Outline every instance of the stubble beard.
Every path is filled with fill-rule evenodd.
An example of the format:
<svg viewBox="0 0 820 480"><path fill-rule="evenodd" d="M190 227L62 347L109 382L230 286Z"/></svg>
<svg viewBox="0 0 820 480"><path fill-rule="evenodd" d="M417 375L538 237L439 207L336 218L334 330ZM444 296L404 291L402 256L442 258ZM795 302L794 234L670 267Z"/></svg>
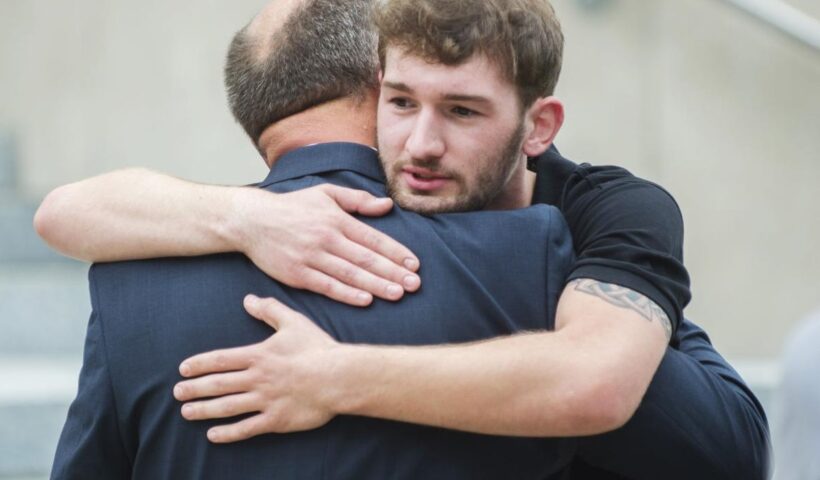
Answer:
<svg viewBox="0 0 820 480"><path fill-rule="evenodd" d="M386 171L388 194L399 206L407 210L426 215L463 212L483 210L502 194L520 159L522 142L524 134L524 124L522 120L494 160L486 161L486 157L480 163L483 169L476 178L475 186L471 191L466 184L464 177L454 172L437 171L448 176L459 185L459 193L445 197L439 197L434 194L412 193L406 187L402 188L401 176L402 168L413 162L400 162L392 166L389 172ZM425 164L417 165L435 171L435 165Z"/></svg>

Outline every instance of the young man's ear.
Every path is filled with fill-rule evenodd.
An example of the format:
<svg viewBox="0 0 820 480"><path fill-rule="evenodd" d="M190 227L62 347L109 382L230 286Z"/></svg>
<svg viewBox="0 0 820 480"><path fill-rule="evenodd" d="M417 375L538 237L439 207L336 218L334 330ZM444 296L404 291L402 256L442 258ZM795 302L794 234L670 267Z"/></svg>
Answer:
<svg viewBox="0 0 820 480"><path fill-rule="evenodd" d="M381 85L383 78L383 69L379 68L378 73L377 80L379 85Z"/></svg>
<svg viewBox="0 0 820 480"><path fill-rule="evenodd" d="M527 111L526 121L529 127L523 145L523 151L526 156L533 157L540 155L549 148L561 127L564 120L564 108L562 103L554 96L538 98Z"/></svg>

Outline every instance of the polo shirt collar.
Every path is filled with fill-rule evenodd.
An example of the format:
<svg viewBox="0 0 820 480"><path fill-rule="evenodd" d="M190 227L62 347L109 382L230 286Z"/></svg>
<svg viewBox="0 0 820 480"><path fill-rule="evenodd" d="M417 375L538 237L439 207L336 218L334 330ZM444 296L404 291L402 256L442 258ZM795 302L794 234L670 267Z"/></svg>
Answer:
<svg viewBox="0 0 820 480"><path fill-rule="evenodd" d="M563 157L553 144L548 150L537 157L528 158L528 169L536 173L535 185L531 204L544 203L562 208L562 200L566 183L577 167L574 163Z"/></svg>

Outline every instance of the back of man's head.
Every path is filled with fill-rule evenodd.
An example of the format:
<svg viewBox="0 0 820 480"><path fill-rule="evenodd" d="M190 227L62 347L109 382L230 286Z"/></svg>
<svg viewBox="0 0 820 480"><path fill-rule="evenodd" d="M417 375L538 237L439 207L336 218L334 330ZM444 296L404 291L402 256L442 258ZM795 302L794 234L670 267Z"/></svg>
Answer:
<svg viewBox="0 0 820 480"><path fill-rule="evenodd" d="M522 106L530 105L535 99L552 95L561 70L563 37L560 25L548 0L381 0L376 3L374 18L379 36L379 56L383 68L387 47L397 47L431 62L452 65L462 64L477 54L485 55L499 67L500 71L517 89Z"/></svg>
<svg viewBox="0 0 820 480"><path fill-rule="evenodd" d="M280 0L272 3L246 27L236 34L230 47L225 68L225 81L230 107L234 116L257 146L262 132L273 123L326 102L349 96L362 96L371 89L377 88L378 64L376 53L377 38L371 23L372 0Z"/></svg>

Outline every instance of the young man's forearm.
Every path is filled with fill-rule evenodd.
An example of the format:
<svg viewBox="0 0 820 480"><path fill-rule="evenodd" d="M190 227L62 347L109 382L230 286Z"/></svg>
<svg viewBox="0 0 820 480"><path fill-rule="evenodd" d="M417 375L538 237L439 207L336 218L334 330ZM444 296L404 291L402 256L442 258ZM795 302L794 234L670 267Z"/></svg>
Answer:
<svg viewBox="0 0 820 480"><path fill-rule="evenodd" d="M38 210L34 221L36 230L49 245L65 255L91 262L110 261L168 256L198 255L236 250L236 239L229 236L235 233L230 227L234 214L234 200L238 188L196 184L143 169L125 169L94 177L57 188L47 196Z"/></svg>
<svg viewBox="0 0 820 480"><path fill-rule="evenodd" d="M128 260L173 256L192 256L233 251L243 253L268 275L292 287L307 289L355 306L366 306L376 297L394 301L419 288L418 261L411 251L388 236L353 217L351 213L378 216L389 213L393 201L365 192L326 184L294 192L278 194L251 187L225 187L192 183L143 169L128 169L114 172L60 187L48 195L35 216L35 228L48 244L65 255L92 262Z"/></svg>
<svg viewBox="0 0 820 480"><path fill-rule="evenodd" d="M585 376L585 369L570 363L546 365L536 370L531 366L544 358L531 352L552 347L552 333L520 335L502 340L464 346L419 348L352 346L341 359L337 409L341 413L374 417L486 434L521 436L562 436L595 434L617 428L623 415L628 418L630 406L618 405L615 413L610 409L597 408L594 403L612 396L603 382L565 382L556 370L575 376Z"/></svg>
<svg viewBox="0 0 820 480"><path fill-rule="evenodd" d="M665 350L666 338L663 326L649 321L631 310L609 304L567 287L558 315L581 315L556 332L528 333L465 345L426 347L343 346L336 373L338 409L343 413L390 419L482 433L524 436L576 436L600 433L618 428L628 420L638 406Z"/></svg>
<svg viewBox="0 0 820 480"><path fill-rule="evenodd" d="M278 332L259 344L203 353L184 360L179 372L188 379L175 386L174 396L184 403L183 414L189 421L222 418L257 412L256 416L237 423L212 428L208 438L221 443L241 440L264 433L282 433L317 428L337 414L353 414L488 434L523 436L580 436L610 431L624 424L638 407L669 340L662 322L590 294L573 282L565 288L558 306L559 331L526 333L467 344L435 346L381 346L340 344L303 315L272 299L246 299L245 306L250 314L267 323ZM238 393L248 400L240 405L233 401Z"/></svg>

